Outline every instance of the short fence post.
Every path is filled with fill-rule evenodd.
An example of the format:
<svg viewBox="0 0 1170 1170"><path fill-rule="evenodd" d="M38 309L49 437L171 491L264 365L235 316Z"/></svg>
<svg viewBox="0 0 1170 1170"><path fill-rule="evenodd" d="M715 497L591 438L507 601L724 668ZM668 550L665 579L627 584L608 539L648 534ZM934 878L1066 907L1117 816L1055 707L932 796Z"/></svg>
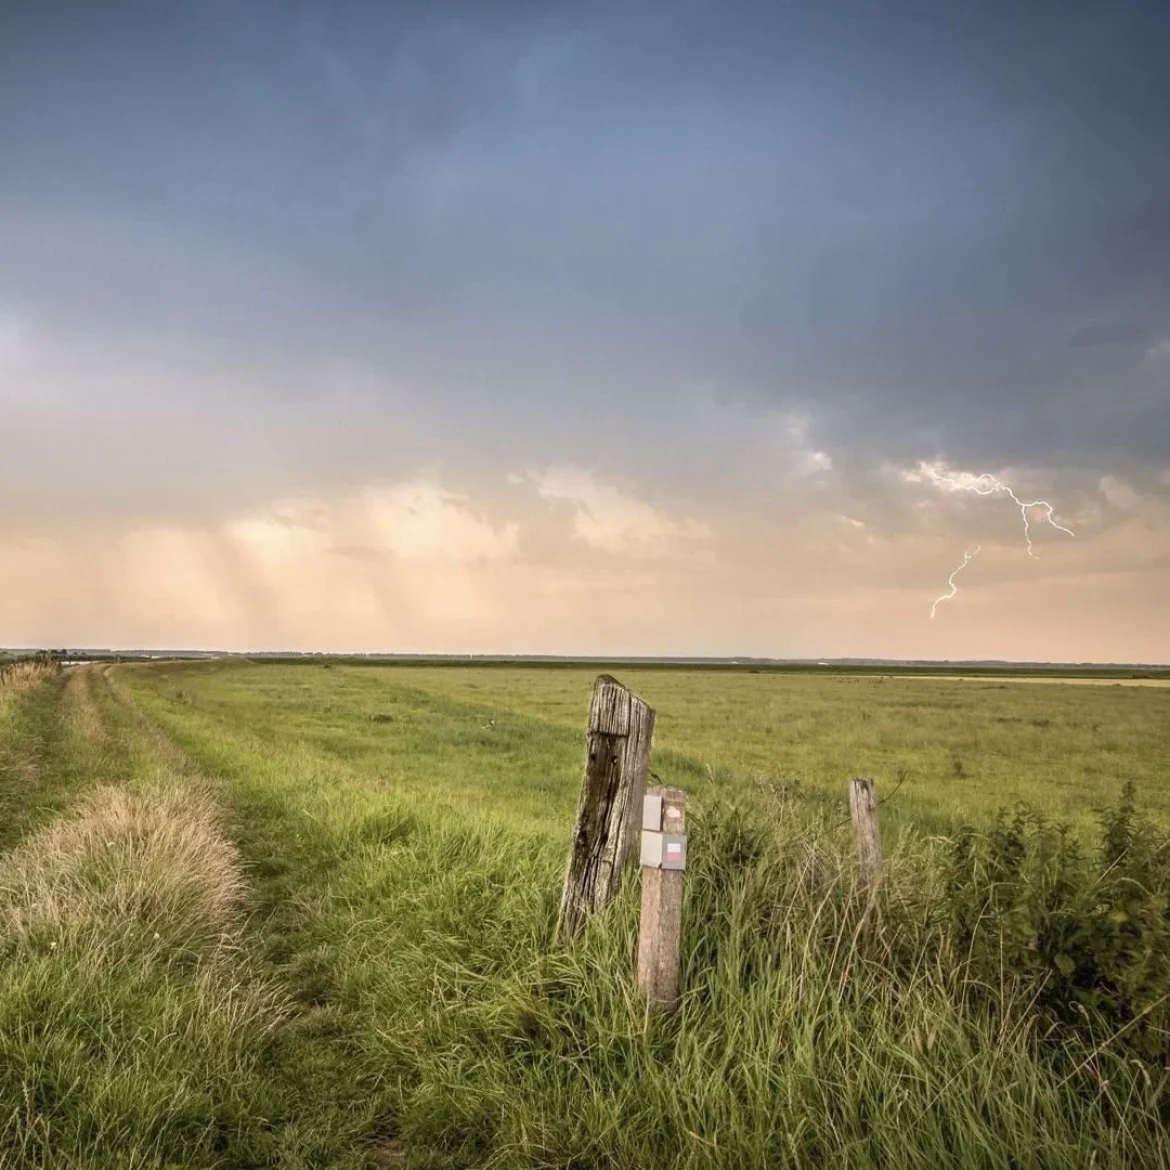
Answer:
<svg viewBox="0 0 1170 1170"><path fill-rule="evenodd" d="M624 865L632 855L639 824L639 813L646 786L655 713L645 702L608 675L600 675L595 682L587 734L587 757L562 893L557 934L567 940L578 934L588 915L605 907L619 891Z"/></svg>
<svg viewBox="0 0 1170 1170"><path fill-rule="evenodd" d="M853 778L850 782L850 804L859 868L863 879L871 884L878 876L882 862L882 854L874 782L872 778Z"/></svg>
<svg viewBox="0 0 1170 1170"><path fill-rule="evenodd" d="M675 787L657 787L647 790L643 804L641 870L641 911L636 975L638 987L652 1009L671 1010L677 1005L680 988L681 923L686 859L685 809L686 793Z"/></svg>

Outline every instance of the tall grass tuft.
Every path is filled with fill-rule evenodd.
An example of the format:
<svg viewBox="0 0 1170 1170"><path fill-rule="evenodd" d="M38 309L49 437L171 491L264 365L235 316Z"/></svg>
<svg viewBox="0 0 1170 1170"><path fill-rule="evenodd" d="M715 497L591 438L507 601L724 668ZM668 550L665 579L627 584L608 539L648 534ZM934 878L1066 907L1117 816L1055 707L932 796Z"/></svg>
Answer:
<svg viewBox="0 0 1170 1170"><path fill-rule="evenodd" d="M213 1164L243 1131L251 1131L263 1096L256 1066L283 1014L280 996L250 972L241 947L243 885L234 849L221 834L214 805L206 793L174 788L138 794L105 787L92 792L73 813L33 835L0 859L0 1101L0 1164L163 1167Z"/></svg>
<svg viewBox="0 0 1170 1170"><path fill-rule="evenodd" d="M53 661L38 659L21 659L8 661L0 660L0 695L18 693L38 684L46 678L59 673L61 669L60 665Z"/></svg>

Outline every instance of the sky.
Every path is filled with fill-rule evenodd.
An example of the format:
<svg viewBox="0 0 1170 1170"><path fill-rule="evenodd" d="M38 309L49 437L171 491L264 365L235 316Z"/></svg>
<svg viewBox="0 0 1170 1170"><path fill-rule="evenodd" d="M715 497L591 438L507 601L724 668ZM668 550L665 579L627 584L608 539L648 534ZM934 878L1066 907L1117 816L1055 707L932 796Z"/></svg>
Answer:
<svg viewBox="0 0 1170 1170"><path fill-rule="evenodd" d="M0 645L1170 662L1170 69L1170 7L1161 0L822 0L817 4L746 0L396 0L173 0L169 3L0 0ZM1055 510L1018 508L995 481Z"/></svg>

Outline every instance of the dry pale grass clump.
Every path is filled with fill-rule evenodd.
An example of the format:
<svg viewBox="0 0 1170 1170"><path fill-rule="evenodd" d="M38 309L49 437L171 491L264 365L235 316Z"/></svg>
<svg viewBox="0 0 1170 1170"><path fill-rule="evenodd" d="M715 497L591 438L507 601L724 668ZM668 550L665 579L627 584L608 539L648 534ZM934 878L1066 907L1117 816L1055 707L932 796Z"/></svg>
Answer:
<svg viewBox="0 0 1170 1170"><path fill-rule="evenodd" d="M8 663L0 663L0 694L9 693L17 693L33 686L49 676L58 672L60 668L57 664L37 661L19 661Z"/></svg>
<svg viewBox="0 0 1170 1170"><path fill-rule="evenodd" d="M140 794L103 786L88 795L76 811L33 836L0 861L0 925L8 948L21 937L65 944L101 932L143 931L202 952L227 944L237 929L244 888L236 849L220 832L217 808L208 793L189 788L162 788Z"/></svg>

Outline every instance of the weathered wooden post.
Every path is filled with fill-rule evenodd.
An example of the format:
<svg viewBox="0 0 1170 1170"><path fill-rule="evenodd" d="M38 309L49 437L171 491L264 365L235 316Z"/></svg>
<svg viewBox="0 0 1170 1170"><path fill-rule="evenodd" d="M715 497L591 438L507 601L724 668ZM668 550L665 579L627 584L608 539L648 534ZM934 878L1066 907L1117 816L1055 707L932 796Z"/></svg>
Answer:
<svg viewBox="0 0 1170 1170"><path fill-rule="evenodd" d="M577 814L565 874L557 933L567 940L579 932L589 914L605 907L619 891L623 868L632 854L639 825L639 815L646 786L655 713L645 702L608 675L600 675L595 682L587 733L587 756Z"/></svg>
<svg viewBox="0 0 1170 1170"><path fill-rule="evenodd" d="M685 792L675 787L653 787L646 792L643 805L641 856L641 912L636 976L638 987L652 1009L671 1010L677 1005L680 987L680 955L682 910L686 856Z"/></svg>
<svg viewBox="0 0 1170 1170"><path fill-rule="evenodd" d="M865 883L872 883L878 877L882 862L882 856L874 782L872 778L853 778L850 782L850 805L859 869Z"/></svg>

